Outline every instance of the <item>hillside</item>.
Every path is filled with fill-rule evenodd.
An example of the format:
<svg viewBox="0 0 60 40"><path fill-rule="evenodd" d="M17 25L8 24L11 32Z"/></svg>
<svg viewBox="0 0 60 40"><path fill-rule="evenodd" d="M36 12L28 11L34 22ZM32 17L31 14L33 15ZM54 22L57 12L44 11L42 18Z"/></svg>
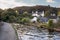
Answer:
<svg viewBox="0 0 60 40"><path fill-rule="evenodd" d="M24 13L22 12L26 11L30 13L33 11L37 11L36 10L40 11L44 10L45 11L53 9L57 9L55 10L60 11L60 8L52 7L48 5L48 6L37 5L35 6L28 6L16 7L12 9L18 10L20 13Z"/></svg>

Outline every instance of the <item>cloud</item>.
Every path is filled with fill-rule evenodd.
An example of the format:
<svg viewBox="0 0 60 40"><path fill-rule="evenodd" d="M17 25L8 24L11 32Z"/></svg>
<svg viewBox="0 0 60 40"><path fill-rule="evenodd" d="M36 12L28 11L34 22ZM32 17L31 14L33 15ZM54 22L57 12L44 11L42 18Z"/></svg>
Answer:
<svg viewBox="0 0 60 40"><path fill-rule="evenodd" d="M46 2L50 3L54 3L56 1L52 0L46 0Z"/></svg>
<svg viewBox="0 0 60 40"><path fill-rule="evenodd" d="M60 8L60 5L58 5L58 8Z"/></svg>
<svg viewBox="0 0 60 40"><path fill-rule="evenodd" d="M0 8L4 9L7 8L12 8L18 6L33 6L26 3L21 2L17 2L14 0L0 0Z"/></svg>

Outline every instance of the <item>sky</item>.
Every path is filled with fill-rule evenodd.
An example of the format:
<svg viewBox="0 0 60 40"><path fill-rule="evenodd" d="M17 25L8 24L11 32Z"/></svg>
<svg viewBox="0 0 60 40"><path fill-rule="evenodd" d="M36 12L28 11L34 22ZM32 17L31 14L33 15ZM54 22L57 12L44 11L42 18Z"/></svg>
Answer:
<svg viewBox="0 0 60 40"><path fill-rule="evenodd" d="M60 7L60 0L0 0L0 8L4 9L11 8L19 6L30 6L41 5L45 5L45 6L49 5L55 7Z"/></svg>

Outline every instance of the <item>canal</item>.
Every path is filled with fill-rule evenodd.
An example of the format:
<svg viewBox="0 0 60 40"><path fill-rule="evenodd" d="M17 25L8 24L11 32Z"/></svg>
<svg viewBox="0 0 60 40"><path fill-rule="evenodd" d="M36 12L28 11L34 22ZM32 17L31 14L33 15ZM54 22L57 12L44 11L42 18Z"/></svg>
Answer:
<svg viewBox="0 0 60 40"><path fill-rule="evenodd" d="M26 27L23 26L21 27L17 30L17 31L19 39L20 40L60 40L60 33L59 32L55 32L49 33L47 29L42 28L38 29L37 27L30 26L32 27L28 26L29 27L24 26Z"/></svg>

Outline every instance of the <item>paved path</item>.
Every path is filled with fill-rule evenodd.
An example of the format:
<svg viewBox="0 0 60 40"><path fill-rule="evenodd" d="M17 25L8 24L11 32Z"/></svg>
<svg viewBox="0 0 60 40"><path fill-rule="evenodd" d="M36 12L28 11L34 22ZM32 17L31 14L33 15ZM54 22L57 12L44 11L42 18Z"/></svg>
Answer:
<svg viewBox="0 0 60 40"><path fill-rule="evenodd" d="M11 24L3 22L3 24L4 25L0 26L0 40L16 40L16 35L14 30L11 25Z"/></svg>

